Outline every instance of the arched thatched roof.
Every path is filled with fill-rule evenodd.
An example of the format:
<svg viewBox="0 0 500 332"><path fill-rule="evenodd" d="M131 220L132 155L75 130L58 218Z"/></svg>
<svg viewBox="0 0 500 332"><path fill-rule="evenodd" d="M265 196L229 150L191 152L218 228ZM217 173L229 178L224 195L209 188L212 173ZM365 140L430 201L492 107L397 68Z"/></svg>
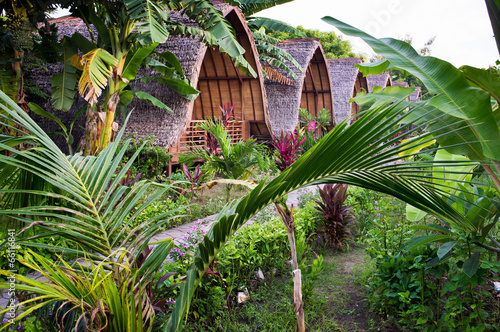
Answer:
<svg viewBox="0 0 500 332"><path fill-rule="evenodd" d="M201 93L195 101L186 99L169 89L158 83L153 81L146 84L141 82L136 84L132 89L144 91L153 95L159 99L172 109L174 113L156 107L143 101L138 101L133 104L136 110L132 115L126 130L130 133L136 132L141 136L156 135L155 144L166 147L176 143L186 130L192 120L200 120L221 116L220 105L229 103L235 106L235 114L244 124L246 136L253 135L269 135L267 120L263 77L257 53L251 32L247 26L243 15L239 9L220 2L217 6L234 28L239 42L246 50L244 57L259 75L256 79L246 74L234 66L230 58L216 49L209 48L197 40L191 38L172 36L163 44L159 46L158 51L167 50L175 54L180 62L186 77ZM194 24L178 14L175 19L183 22L186 26ZM143 75L152 75L144 72Z"/></svg>
<svg viewBox="0 0 500 332"><path fill-rule="evenodd" d="M227 4L217 2L215 6L222 11L235 30L238 41L246 50L244 57L258 75L257 79L245 74L234 66L231 59L226 55L220 53L218 49L211 49L197 39L174 36L170 36L166 43L159 45L155 51L161 52L167 50L175 54L180 62L186 77L201 93L195 101L184 98L156 81L152 81L146 84L141 81L131 84L132 89L146 92L158 98L173 110L173 113L141 100L135 99L129 106L129 110L133 109L126 131L127 134L137 133L137 137L156 136L154 143L166 148L179 140L190 120L207 118L222 115L218 106L227 103L235 106L236 114L243 120L244 136L269 136L263 77L253 37L240 10ZM91 35L81 18L64 17L49 21L57 25L60 38L65 35L71 36L74 32L79 32L87 38ZM50 94L51 85L50 77L60 72L61 64L48 65L48 71L33 71L30 79L37 82L46 93ZM50 100L35 100L45 109L57 115L68 125L80 107L87 103L78 94L76 103L69 112L54 111L50 105ZM178 12L170 12L171 18L188 26L197 27L195 23L189 20ZM84 115L74 128L75 140L77 143L84 132L79 128L84 125ZM40 119L46 131L60 131L56 124L49 120ZM138 77L159 75L151 69L138 72ZM61 140L60 146L64 147L65 141Z"/></svg>
<svg viewBox="0 0 500 332"><path fill-rule="evenodd" d="M373 87L378 86L379 86L383 89L387 86L391 86L392 82L388 71L387 71L377 75L368 75L367 78L369 90L370 94L373 90Z"/></svg>
<svg viewBox="0 0 500 332"><path fill-rule="evenodd" d="M368 89L366 77L364 77L354 65L362 63L362 58L344 58L340 59L329 59L328 62L332 83L332 89L334 101L335 117L335 122L338 123L352 115L357 114L359 110L359 106L355 103L351 103L350 99L360 92L369 90Z"/></svg>
<svg viewBox="0 0 500 332"><path fill-rule="evenodd" d="M421 87L417 86L414 86L415 90L410 96L410 100L411 102L416 101L421 101L422 97L421 91Z"/></svg>
<svg viewBox="0 0 500 332"><path fill-rule="evenodd" d="M265 81L266 94L268 98L269 120L271 129L274 135L279 135L281 131L286 132L292 132L296 127L298 123L298 108L307 108L313 115L317 115L320 110L324 108L331 111L333 116L333 98L331 86L330 74L327 65L325 56L319 40L315 39L293 39L282 42L277 46L289 53L299 64L304 72L302 73L288 63L287 64L299 78L294 85L287 85L267 79ZM277 71L291 79L291 77L286 75L282 70Z"/></svg>

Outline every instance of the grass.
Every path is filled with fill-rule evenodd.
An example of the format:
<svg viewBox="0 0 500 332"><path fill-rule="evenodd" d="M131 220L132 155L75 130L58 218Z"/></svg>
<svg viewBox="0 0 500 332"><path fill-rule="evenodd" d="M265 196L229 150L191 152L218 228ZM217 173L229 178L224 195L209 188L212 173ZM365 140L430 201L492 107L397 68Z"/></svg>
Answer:
<svg viewBox="0 0 500 332"><path fill-rule="evenodd" d="M360 246L345 252L334 252L321 248L316 251L322 251L324 259L324 268L312 292L304 294L304 307L307 331L390 331L378 316L370 312L366 300L366 290L363 282L371 270L369 259ZM191 322L185 331L295 331L296 318L293 308L293 283L290 272L275 276L268 275L264 282L250 283L248 287L251 299L241 304L234 304L230 310L224 310L223 314L208 321Z"/></svg>

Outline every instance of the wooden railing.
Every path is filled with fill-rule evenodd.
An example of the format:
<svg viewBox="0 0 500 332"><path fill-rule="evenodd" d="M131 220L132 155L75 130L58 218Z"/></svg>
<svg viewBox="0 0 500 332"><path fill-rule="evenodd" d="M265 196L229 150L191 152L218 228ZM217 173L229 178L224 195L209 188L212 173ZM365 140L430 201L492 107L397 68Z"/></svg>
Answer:
<svg viewBox="0 0 500 332"><path fill-rule="evenodd" d="M184 133L177 142L170 147L169 151L173 156L171 162L175 164L178 160L179 154L182 152L186 152L192 149L200 148L207 149L207 131L198 128L198 125L206 121L203 120L191 120L186 127ZM229 121L227 130L231 138L232 145L236 143L240 140L245 139L244 123L241 121Z"/></svg>

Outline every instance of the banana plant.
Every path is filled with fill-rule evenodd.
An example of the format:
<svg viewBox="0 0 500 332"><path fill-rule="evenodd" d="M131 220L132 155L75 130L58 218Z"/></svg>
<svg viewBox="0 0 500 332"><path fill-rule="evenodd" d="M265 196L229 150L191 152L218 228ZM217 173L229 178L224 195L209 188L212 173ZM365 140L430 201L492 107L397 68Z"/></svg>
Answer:
<svg viewBox="0 0 500 332"><path fill-rule="evenodd" d="M208 265L238 228L264 207L290 192L304 186L331 183L340 183L363 187L392 195L428 213L435 215L451 224L464 224L463 216L454 209L443 197L452 195L433 183L433 169L439 162L420 161L406 162L399 154L422 144L422 140L433 140L434 131L424 132L421 137L412 139L398 145L399 139L394 137L394 129L403 120L412 118L416 108L408 110L405 98L412 93L413 89L396 87L403 98L393 98L375 105L360 115L357 121L350 125L348 119L339 124L310 150L272 181L266 184L262 182L245 197L233 204L229 205L216 217L216 221L201 243L194 257L194 261L187 273L187 281L182 285L173 313L163 331L181 331L183 318L187 311L195 289ZM414 119L396 130L408 129L410 134L417 132L432 122L426 122L414 127L410 127ZM454 164L463 165L464 162L446 162L447 167Z"/></svg>
<svg viewBox="0 0 500 332"><path fill-rule="evenodd" d="M469 162L480 163L495 186L500 191L500 142L498 102L500 93L500 77L495 69L488 70L465 66L458 69L447 62L437 58L421 56L406 43L390 38L378 39L345 23L330 17L323 17L324 21L335 26L348 35L360 37L372 47L375 51L387 59L375 64L357 65L363 73L378 73L389 68L400 69L419 78L434 96L428 100L407 105L417 110L413 114L416 125L428 121L427 129L448 153L438 152L434 160L441 159L462 159L466 168L475 167ZM434 180L442 187L447 187L446 191L453 190L463 197L452 202L460 210L464 219L463 223L452 225L452 230L447 230L446 235L432 235L414 240L410 246L431 242L447 242L438 253L438 258L443 259L454 247L463 242L473 243L496 251L497 241L488 234L499 219L495 217L495 208L489 197L481 197L478 192L463 186L468 182L457 173L436 177L443 179L447 177L458 184L454 184L441 180ZM387 88L377 94L368 95L364 94L353 99L363 106L368 102L380 102L392 97L393 91ZM473 253L469 245L468 256L464 269L469 276L473 275L477 269L479 260L479 252ZM415 220L426 214L412 208L407 208ZM463 205L477 204L475 209L464 209ZM494 246L489 246L484 243L487 236ZM432 226L432 231L437 231L443 227ZM436 176L440 167L435 170Z"/></svg>
<svg viewBox="0 0 500 332"><path fill-rule="evenodd" d="M70 3L74 15L82 18L91 32L90 23L97 31L97 37L90 33L90 41L76 32L70 39L71 43L63 53L68 55L62 59L64 63L63 72L52 81L58 83L53 99L53 105L65 109L72 106L75 96L74 67L82 73L79 77L78 88L80 94L90 105L87 116L89 125L88 132L93 132L89 126L99 117L94 114L99 107L105 114L103 128L98 137L87 137L87 141L98 141L98 149L87 148L87 152L94 150L104 150L112 138L112 127L117 107L125 107L132 99L134 95L163 108L169 108L149 94L131 90L129 85L136 77L140 65L146 63L157 70L163 66L163 70L158 70L163 76L151 78L163 84L187 98L195 98L198 93L184 77L181 66L173 54L168 52L152 57L151 55L156 47L167 40L172 27L178 27L179 23L172 20L169 14L171 10L179 10L198 25L200 29L176 29L177 33L183 31L190 35L203 36L205 42L214 47L218 46L231 57L241 69L255 76L255 72L242 55L245 51L237 41L233 29L216 7L209 0L172 0L168 1L148 0L135 0L113 1L102 0L87 3L75 2ZM79 50L84 54L81 58L74 50Z"/></svg>
<svg viewBox="0 0 500 332"><path fill-rule="evenodd" d="M420 121L428 121L434 116L434 123L430 124L429 129L436 132L436 139L440 145L446 147L447 151L453 154L465 155L472 160L484 161L489 159L489 162L483 164L499 189L500 181L497 176L500 171L500 145L496 144L500 139L498 116L492 109L490 98L490 93L471 84L462 72L446 61L432 57L420 56L408 43L390 38L378 39L358 29L331 17L323 17L324 21L335 26L345 34L362 38L366 42L372 47L374 51L386 58L377 66L377 73L390 68L400 69L419 78L434 96L425 102L420 103L418 108L420 111L414 116L421 116ZM364 74L371 65L356 65ZM446 130L453 130L454 135L438 135ZM459 143L456 147L453 143Z"/></svg>

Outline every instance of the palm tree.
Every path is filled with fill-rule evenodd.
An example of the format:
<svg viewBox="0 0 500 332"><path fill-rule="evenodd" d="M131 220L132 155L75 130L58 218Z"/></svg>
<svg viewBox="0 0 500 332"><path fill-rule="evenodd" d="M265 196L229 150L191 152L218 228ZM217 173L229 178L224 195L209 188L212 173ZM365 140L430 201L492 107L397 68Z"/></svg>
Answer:
<svg viewBox="0 0 500 332"><path fill-rule="evenodd" d="M117 141L96 156L66 155L58 148L47 134L13 101L0 91L1 108L7 115L1 117L0 126L7 126L16 132L12 135L3 135L0 141L0 196L11 204L2 206L0 215L16 220L26 227L17 231L16 242L26 247L38 247L79 258L75 263L67 263L62 259L61 267L32 252L22 263L45 276L49 280L44 282L18 275L14 278L23 283L18 289L38 294L38 304L31 301L23 302L24 309L18 320L37 309L55 305L55 312L67 305L81 318L76 322L86 321L89 327L106 327L105 331L136 331L151 330L154 317L154 307L145 290L152 281L157 270L163 263L173 245L171 240L160 243L145 260L141 257L154 235L162 231L161 226L168 222L176 211L169 211L136 225L135 218L148 206L172 188L170 184L162 185L143 180L130 185L122 182L142 146L126 164L122 166L122 158L131 140L126 140L121 148ZM68 248L51 243L37 244L34 240L58 235L75 246ZM46 185L35 187L32 183L34 177ZM27 143L28 149L15 149L21 143ZM38 232L27 236L31 228L36 228ZM22 183L28 183L29 189L23 188ZM0 274L5 275L9 272L0 269ZM147 191L157 187L152 195ZM123 129L118 135L118 140L123 135ZM10 120L14 122L15 127L9 125Z"/></svg>
<svg viewBox="0 0 500 332"><path fill-rule="evenodd" d="M247 20L247 23L253 34L260 60L265 62L269 65L262 65L264 76L284 84L293 85L294 82L271 67L274 67L282 70L295 80L299 80L297 76L290 68L291 65L301 72L303 72L303 70L294 58L287 52L274 45L281 42L280 40L267 35L267 32L277 31L290 33L298 37L305 37L305 35L299 30L282 21L261 17L254 17L253 15L266 9L293 1L294 0L282 0L278 1L272 0L241 0L239 6Z"/></svg>

